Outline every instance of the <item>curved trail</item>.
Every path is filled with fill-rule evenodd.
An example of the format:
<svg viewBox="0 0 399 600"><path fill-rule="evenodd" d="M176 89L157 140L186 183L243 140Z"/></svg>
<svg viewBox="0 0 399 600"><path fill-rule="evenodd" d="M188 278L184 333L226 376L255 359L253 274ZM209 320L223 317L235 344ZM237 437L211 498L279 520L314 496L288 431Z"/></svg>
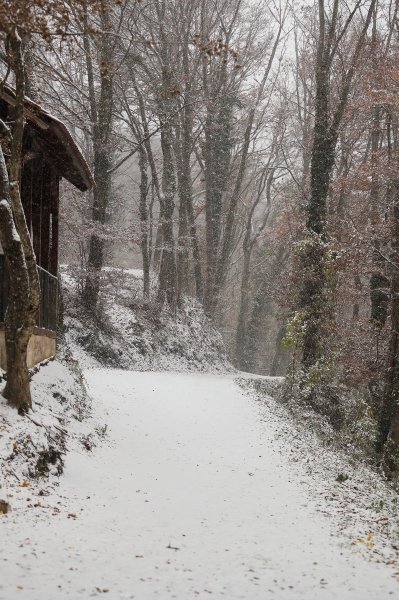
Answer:
<svg viewBox="0 0 399 600"><path fill-rule="evenodd" d="M353 552L346 540L337 538L329 517L320 513L301 482L306 476L286 455L275 448L276 419L261 421L257 403L241 391L230 376L91 370L86 373L89 388L101 417L109 426L105 443L90 453L80 450L71 451L67 457L66 472L58 487L60 514L41 513L27 533L17 514L1 528L0 573L0 600L47 600L91 598L185 600L196 598L263 600L271 598L301 600L338 599L381 600L398 597L398 583L389 567L368 562ZM49 504L57 506L55 496Z"/></svg>

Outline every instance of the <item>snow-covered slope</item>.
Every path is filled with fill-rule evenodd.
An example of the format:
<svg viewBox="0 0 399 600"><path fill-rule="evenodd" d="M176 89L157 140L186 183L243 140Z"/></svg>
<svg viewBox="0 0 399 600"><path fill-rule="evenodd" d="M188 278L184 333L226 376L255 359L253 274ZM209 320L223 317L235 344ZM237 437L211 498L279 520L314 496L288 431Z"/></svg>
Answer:
<svg viewBox="0 0 399 600"><path fill-rule="evenodd" d="M233 370L227 358L222 338L210 321L204 314L202 307L193 299L185 298L182 306L177 311L176 317L172 317L167 309L160 310L154 301L142 301L142 272L137 270L107 269L103 273L104 283L102 288L98 314L94 317L83 312L76 289L76 280L64 269L65 338L72 353L82 366L90 367L103 366L118 368L140 370L156 370L224 372Z"/></svg>
<svg viewBox="0 0 399 600"><path fill-rule="evenodd" d="M82 388L71 370L57 361L51 361L42 366L34 375L32 381L33 409L28 415L20 416L15 409L9 406L0 394L0 501L6 501L12 505L11 498L20 493L21 487L29 487L31 481L37 481L52 475L58 476L62 473L64 458L71 435L68 431L72 420L81 420L83 413L88 411L87 401ZM0 385L0 393L5 385L3 381Z"/></svg>
<svg viewBox="0 0 399 600"><path fill-rule="evenodd" d="M9 406L1 394L5 382L0 380L0 501L8 502L12 506L24 488L37 491L50 484L55 486L63 472L65 457L68 451L76 447L92 448L102 436L103 425L96 422L96 413L91 404L79 365L61 348L59 359L46 361L33 370L31 385L33 406L28 415L20 416L15 409Z"/></svg>
<svg viewBox="0 0 399 600"><path fill-rule="evenodd" d="M355 492L351 481L346 483L348 494L354 494L351 510L357 514L357 531L342 532L330 514L334 505L330 489L338 473L324 457L323 447L308 450L302 457L291 451L292 430L281 417L272 401L265 407L235 385L233 375L147 373L91 369L86 374L89 390L109 430L105 443L90 454L81 446L67 455L66 470L58 489L44 486L46 495L37 497L27 488L22 488L16 506L24 508L2 517L0 555L0 600L76 600L102 596L114 600L136 600L208 598L235 600L320 600L384 600L398 596L397 561L385 561L363 514L366 498L360 481ZM312 474L310 466L316 459L325 469Z"/></svg>

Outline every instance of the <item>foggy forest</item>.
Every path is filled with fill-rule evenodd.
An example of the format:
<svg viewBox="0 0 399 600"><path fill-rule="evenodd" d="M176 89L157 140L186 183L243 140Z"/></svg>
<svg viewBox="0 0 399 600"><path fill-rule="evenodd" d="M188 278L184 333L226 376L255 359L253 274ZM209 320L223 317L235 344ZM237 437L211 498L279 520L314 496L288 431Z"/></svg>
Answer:
<svg viewBox="0 0 399 600"><path fill-rule="evenodd" d="M77 600L106 595L111 600L186 600L206 597L252 600L382 600L399 596L399 0L0 0L0 540L0 600Z"/></svg>

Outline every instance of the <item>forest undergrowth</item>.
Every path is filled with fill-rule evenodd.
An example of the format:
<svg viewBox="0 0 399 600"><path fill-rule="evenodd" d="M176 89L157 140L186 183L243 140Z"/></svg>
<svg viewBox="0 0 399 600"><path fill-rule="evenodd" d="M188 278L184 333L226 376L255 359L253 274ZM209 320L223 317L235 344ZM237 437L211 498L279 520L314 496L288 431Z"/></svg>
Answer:
<svg viewBox="0 0 399 600"><path fill-rule="evenodd" d="M289 453L291 462L295 463L311 477L310 492L313 498L317 498L322 512L326 512L335 522L338 528L367 559L395 565L399 555L399 528L398 481L387 481L376 465L375 457L370 451L370 443L373 439L375 425L370 422L368 416L356 417L356 412L364 408L363 401L342 395L342 405L348 420L339 429L326 416L316 412L313 407L305 405L292 396L287 396L285 378L252 377L248 375L236 379L243 390L258 400L260 419L269 422L277 418L284 425L276 430L275 444L279 452Z"/></svg>
<svg viewBox="0 0 399 600"><path fill-rule="evenodd" d="M294 421L303 432L309 429L317 436L323 446L339 453L343 453L352 465L362 465L373 470L381 486L389 485L392 489L399 490L399 479L398 472L391 472L388 480L384 474L380 463L381 457L377 451L379 435L378 422L378 413L375 407L375 397L370 389L354 390L342 384L319 385L311 400L303 392L302 387L289 376L285 378L250 377L238 380L244 388L251 391L262 401L269 401L270 397L280 406L288 418Z"/></svg>

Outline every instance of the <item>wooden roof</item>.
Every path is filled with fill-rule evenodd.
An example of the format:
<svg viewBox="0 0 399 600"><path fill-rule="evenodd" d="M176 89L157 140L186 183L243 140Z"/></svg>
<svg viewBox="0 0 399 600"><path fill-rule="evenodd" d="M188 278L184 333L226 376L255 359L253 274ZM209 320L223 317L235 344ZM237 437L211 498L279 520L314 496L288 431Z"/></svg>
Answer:
<svg viewBox="0 0 399 600"><path fill-rule="evenodd" d="M53 161L56 165L60 175L69 181L81 191L86 191L94 186L92 174L86 161L83 156L81 151L65 124L45 110L39 105L28 98L25 98L25 115L27 124L31 125L35 132L35 136L40 140L40 145ZM15 106L15 92L10 86L4 86L0 91L0 98L6 102L9 106Z"/></svg>

